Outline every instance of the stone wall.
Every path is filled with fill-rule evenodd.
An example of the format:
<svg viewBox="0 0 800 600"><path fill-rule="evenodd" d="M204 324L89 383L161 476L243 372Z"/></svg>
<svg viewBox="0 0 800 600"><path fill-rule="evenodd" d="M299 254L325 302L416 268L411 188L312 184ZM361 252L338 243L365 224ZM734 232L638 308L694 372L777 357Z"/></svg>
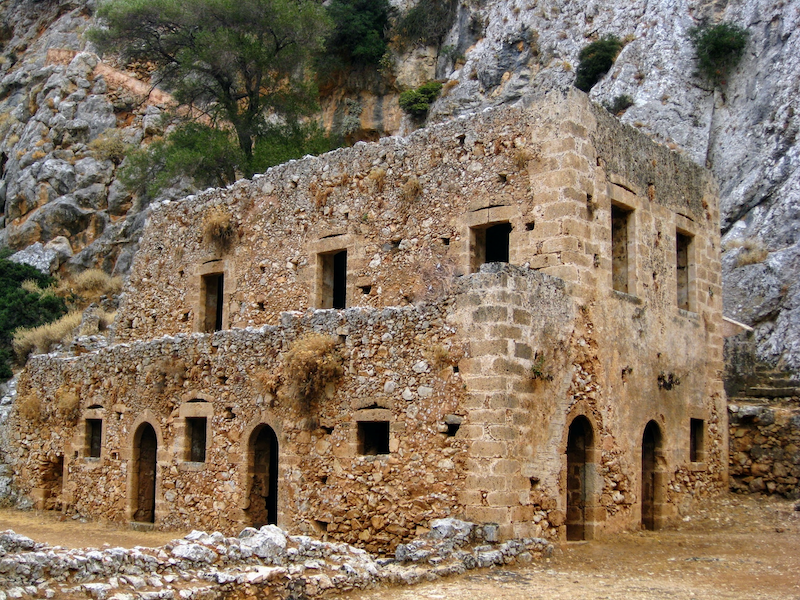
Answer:
<svg viewBox="0 0 800 600"><path fill-rule="evenodd" d="M770 404L755 404L745 401L734 400L735 404L730 404L730 486L733 491L748 493L778 494L790 499L800 499L800 408L796 401Z"/></svg>
<svg viewBox="0 0 800 600"><path fill-rule="evenodd" d="M578 93L544 95L526 107L488 111L415 133L288 163L246 182L153 207L121 305L112 346L75 357L35 357L20 380L16 411L17 481L36 502L118 521L153 521L156 528L189 525L229 532L270 518L286 528L385 551L425 529L433 518L451 516L494 525L500 537L584 538L635 526L660 527L676 517L692 499L723 489L727 481L717 209L714 183L705 172L621 126ZM308 331L332 336L343 372L324 381L313 397L299 394L313 374L293 375L290 357L303 350L311 368L322 369L319 351L301 345ZM157 446L154 479L142 465ZM206 456L192 459L200 433ZM154 488L155 508L141 510Z"/></svg>

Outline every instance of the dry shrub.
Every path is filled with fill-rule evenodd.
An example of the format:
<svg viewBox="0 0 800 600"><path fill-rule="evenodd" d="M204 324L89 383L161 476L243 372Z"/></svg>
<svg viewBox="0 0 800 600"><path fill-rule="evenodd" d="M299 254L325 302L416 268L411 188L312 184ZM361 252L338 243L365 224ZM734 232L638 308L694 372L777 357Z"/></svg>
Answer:
<svg viewBox="0 0 800 600"><path fill-rule="evenodd" d="M285 381L288 387L284 392L286 396L293 398L300 403L301 408L308 410L315 399L321 395L327 385L340 377L343 373L342 358L337 349L337 338L321 334L308 334L295 340L283 355Z"/></svg>
<svg viewBox="0 0 800 600"><path fill-rule="evenodd" d="M528 164L531 160L536 160L540 158L541 154L541 148L537 147L524 147L522 148L517 148L512 158L514 164L519 171L526 169Z"/></svg>
<svg viewBox="0 0 800 600"><path fill-rule="evenodd" d="M382 192L384 188L385 183L386 173L385 169L381 168L373 168L368 175L368 177L374 184L375 188L377 192Z"/></svg>
<svg viewBox="0 0 800 600"><path fill-rule="evenodd" d="M764 261L768 256L769 252L764 246L762 242L756 238L748 238L743 240L734 240L727 243L725 249L728 250L739 248L740 250L736 258L736 263L737 267L760 263Z"/></svg>
<svg viewBox="0 0 800 600"><path fill-rule="evenodd" d="M280 386L281 380L280 374L272 371L260 370L251 374L251 378L253 386L256 392L262 395L269 395L274 396Z"/></svg>
<svg viewBox="0 0 800 600"><path fill-rule="evenodd" d="M79 415L80 401L78 394L73 390L62 386L56 393L56 409L59 416L69 421L76 421Z"/></svg>
<svg viewBox="0 0 800 600"><path fill-rule="evenodd" d="M14 331L12 344L16 355L20 362L24 362L31 353L48 353L55 345L68 343L73 337L76 329L80 326L82 319L81 311L72 311L62 317L57 321L34 328L20 328Z"/></svg>
<svg viewBox="0 0 800 600"><path fill-rule="evenodd" d="M454 359L449 349L441 344L436 344L427 350L426 357L435 371L440 371L445 368L454 364Z"/></svg>
<svg viewBox="0 0 800 600"><path fill-rule="evenodd" d="M422 192L422 186L416 177L410 177L401 189L402 199L408 202L415 200Z"/></svg>
<svg viewBox="0 0 800 600"><path fill-rule="evenodd" d="M118 129L109 129L102 133L88 144L88 148L93 152L95 158L99 160L110 160L116 164L120 164L127 154L129 147L123 140L122 132Z"/></svg>
<svg viewBox="0 0 800 600"><path fill-rule="evenodd" d="M445 97L459 84L459 80L448 80L443 86L441 92L441 97Z"/></svg>
<svg viewBox="0 0 800 600"><path fill-rule="evenodd" d="M35 280L28 279L23 281L20 287L24 290L30 293L38 295L42 295L44 291L38 284Z"/></svg>
<svg viewBox="0 0 800 600"><path fill-rule="evenodd" d="M17 410L19 415L26 420L35 423L41 421L42 417L42 403L38 396L32 395L28 396L18 397L17 402L18 407Z"/></svg>
<svg viewBox="0 0 800 600"><path fill-rule="evenodd" d="M213 243L223 248L228 247L236 236L236 227L232 216L228 210L221 206L215 206L208 210L204 218L203 225L204 238L207 243Z"/></svg>
<svg viewBox="0 0 800 600"><path fill-rule="evenodd" d="M66 298L78 307L83 307L97 300L103 296L109 297L119 293L122 288L123 281L121 277L112 277L100 269L87 269L76 276L60 281L55 291L58 295Z"/></svg>

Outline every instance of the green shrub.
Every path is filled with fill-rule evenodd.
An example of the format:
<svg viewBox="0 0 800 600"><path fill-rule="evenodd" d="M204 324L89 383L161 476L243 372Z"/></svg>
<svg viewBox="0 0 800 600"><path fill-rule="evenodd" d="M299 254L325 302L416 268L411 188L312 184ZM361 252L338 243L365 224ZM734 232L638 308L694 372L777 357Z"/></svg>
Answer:
<svg viewBox="0 0 800 600"><path fill-rule="evenodd" d="M122 134L119 129L109 129L102 133L87 145L92 152L97 160L110 160L116 164L120 164L131 147L124 142Z"/></svg>
<svg viewBox="0 0 800 600"><path fill-rule="evenodd" d="M441 91L442 87L442 83L435 81L430 81L413 90L408 90L400 94L399 101L400 107L406 112L416 118L421 118L426 115L432 102L437 98Z"/></svg>
<svg viewBox="0 0 800 600"><path fill-rule="evenodd" d="M576 72L575 87L588 93L591 89L610 69L624 44L616 36L608 35L590 44L582 49L579 54L579 62Z"/></svg>
<svg viewBox="0 0 800 600"><path fill-rule="evenodd" d="M612 114L616 115L625 110L631 107L634 103L632 98L628 95L617 95L613 100L613 101L604 105L607 110Z"/></svg>
<svg viewBox="0 0 800 600"><path fill-rule="evenodd" d="M12 351L12 338L14 330L21 327L36 327L56 320L68 311L64 301L49 289L54 282L52 278L27 265L19 264L0 258L0 378L12 377L10 362ZM38 286L42 293L35 291Z"/></svg>
<svg viewBox="0 0 800 600"><path fill-rule="evenodd" d="M164 140L155 142L148 147L130 154L121 169L120 178L128 190L143 199L152 200L163 190L187 178L196 189L225 186L235 181L241 172L263 172L266 168L309 154L318 154L336 147L333 141L316 123L306 124L272 125L261 129L256 137L252 157L249 162L239 147L231 132L192 122L181 125Z"/></svg>
<svg viewBox="0 0 800 600"><path fill-rule="evenodd" d="M396 26L396 30L402 41L409 43L419 43L439 46L455 22L458 3L454 0L419 0L417 4L401 16Z"/></svg>
<svg viewBox="0 0 800 600"><path fill-rule="evenodd" d="M387 48L387 41L384 33L388 27L390 6L388 0L332 0L326 9L333 23L333 29L326 42L326 49L329 55L335 55L346 63L361 66L378 65Z"/></svg>
<svg viewBox="0 0 800 600"><path fill-rule="evenodd" d="M724 84L728 74L740 61L750 33L745 29L734 24L723 22L713 26L707 25L694 27L688 32L694 47L700 73L715 85Z"/></svg>

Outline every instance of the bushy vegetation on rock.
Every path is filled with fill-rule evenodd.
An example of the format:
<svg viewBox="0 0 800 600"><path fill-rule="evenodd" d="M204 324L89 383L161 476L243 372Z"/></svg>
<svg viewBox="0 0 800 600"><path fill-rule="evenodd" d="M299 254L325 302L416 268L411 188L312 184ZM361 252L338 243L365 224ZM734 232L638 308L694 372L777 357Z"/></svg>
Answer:
<svg viewBox="0 0 800 600"><path fill-rule="evenodd" d="M416 118L423 118L427 113L431 104L433 103L440 93L442 88L442 83L435 81L429 81L416 89L403 92L400 96L398 101L401 108L406 112Z"/></svg>
<svg viewBox="0 0 800 600"><path fill-rule="evenodd" d="M693 44L700 74L715 85L723 85L729 73L741 60L749 35L747 30L737 25L725 22L714 25L705 25L692 28L689 32L689 36Z"/></svg>
<svg viewBox="0 0 800 600"><path fill-rule="evenodd" d="M387 49L387 41L385 33L388 29L389 23L390 6L388 0L332 0L327 7L327 11L333 23L333 28L326 42L326 49L328 56L337 58L345 64L357 66L377 66Z"/></svg>
<svg viewBox="0 0 800 600"><path fill-rule="evenodd" d="M575 87L588 93L591 89L610 69L623 46L623 42L613 35L608 35L590 44L582 49L579 54L579 62L576 72Z"/></svg>

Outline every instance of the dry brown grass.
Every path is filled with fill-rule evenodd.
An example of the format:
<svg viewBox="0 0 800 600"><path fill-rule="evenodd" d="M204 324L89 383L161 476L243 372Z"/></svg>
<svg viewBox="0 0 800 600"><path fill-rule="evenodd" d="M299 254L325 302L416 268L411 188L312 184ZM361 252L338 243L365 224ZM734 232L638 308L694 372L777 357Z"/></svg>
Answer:
<svg viewBox="0 0 800 600"><path fill-rule="evenodd" d="M441 344L436 344L427 350L426 357L435 371L439 371L454 364L454 359L449 349Z"/></svg>
<svg viewBox="0 0 800 600"><path fill-rule="evenodd" d="M19 361L24 362L31 353L48 353L57 344L69 342L82 321L82 315L80 311L72 311L62 317L57 321L34 328L20 328L14 331L12 344Z"/></svg>
<svg viewBox="0 0 800 600"><path fill-rule="evenodd" d="M284 395L298 401L304 410L309 410L314 400L318 398L324 391L327 385L337 380L343 374L342 358L337 349L337 338L321 334L308 334L295 340L283 355L284 371L286 386L282 391Z"/></svg>
<svg viewBox="0 0 800 600"><path fill-rule="evenodd" d="M741 240L733 240L725 244L725 251L739 248L740 250L736 258L736 263L737 267L760 263L764 261L768 256L769 252L760 240L756 238L748 238Z"/></svg>
<svg viewBox="0 0 800 600"><path fill-rule="evenodd" d="M80 401L78 394L73 390L63 386L56 391L56 409L59 416L68 421L76 421L79 415Z"/></svg>
<svg viewBox="0 0 800 600"><path fill-rule="evenodd" d="M448 80L443 86L440 95L442 98L447 96L460 82L457 80Z"/></svg>
<svg viewBox="0 0 800 600"><path fill-rule="evenodd" d="M373 168L368 175L368 179L369 179L374 183L375 189L379 193L383 191L385 184L386 173L385 169L381 168Z"/></svg>
<svg viewBox="0 0 800 600"><path fill-rule="evenodd" d="M73 307L82 309L104 296L109 297L119 293L122 289L123 281L121 277L112 277L100 269L87 269L76 276L61 280L55 289L56 294L67 299Z"/></svg>
<svg viewBox="0 0 800 600"><path fill-rule="evenodd" d="M121 131L117 129L108 129L88 144L88 148L93 152L95 158L99 160L110 160L116 164L120 164L125 157L128 150L128 146L123 140Z"/></svg>
<svg viewBox="0 0 800 600"><path fill-rule="evenodd" d="M204 218L203 224L204 240L208 243L213 243L223 248L228 247L234 240L236 236L236 227L232 216L228 210L221 206L215 206L208 210Z"/></svg>
<svg viewBox="0 0 800 600"><path fill-rule="evenodd" d="M401 197L407 202L411 202L420 196L423 190L422 186L416 177L410 177L401 188Z"/></svg>
<svg viewBox="0 0 800 600"><path fill-rule="evenodd" d="M28 421L36 423L42 420L42 401L35 395L17 397L17 409L19 416Z"/></svg>

